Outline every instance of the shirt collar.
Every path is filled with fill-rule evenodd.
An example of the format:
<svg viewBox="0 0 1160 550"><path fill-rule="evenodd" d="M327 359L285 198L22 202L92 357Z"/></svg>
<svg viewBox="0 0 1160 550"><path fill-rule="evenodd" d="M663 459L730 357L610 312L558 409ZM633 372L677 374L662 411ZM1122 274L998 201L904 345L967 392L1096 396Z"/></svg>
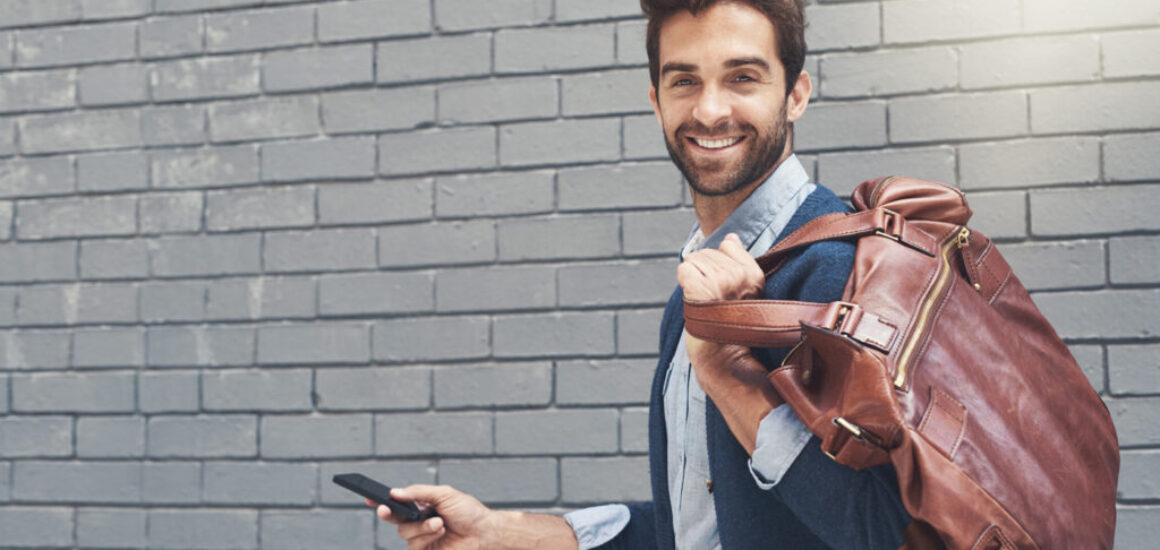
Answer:
<svg viewBox="0 0 1160 550"><path fill-rule="evenodd" d="M699 223L695 225L681 254L681 258L695 251L705 248L717 248L727 234L736 233L744 246L749 249L768 226L779 211L787 205L809 181L809 175L795 155L791 155L782 162L769 177L750 194L708 238L702 233Z"/></svg>

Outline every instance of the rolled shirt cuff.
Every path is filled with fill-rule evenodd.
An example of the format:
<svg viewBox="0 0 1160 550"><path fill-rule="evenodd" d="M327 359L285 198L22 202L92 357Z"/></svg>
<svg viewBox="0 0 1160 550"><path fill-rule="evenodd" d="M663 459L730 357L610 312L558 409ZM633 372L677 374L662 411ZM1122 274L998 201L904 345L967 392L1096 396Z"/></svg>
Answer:
<svg viewBox="0 0 1160 550"><path fill-rule="evenodd" d="M812 437L811 433L785 403L773 409L761 420L756 437L756 448L749 462L749 470L759 488L769 490L776 486Z"/></svg>
<svg viewBox="0 0 1160 550"><path fill-rule="evenodd" d="M567 513L563 517L572 528L579 544L579 550L587 550L598 547L612 540L626 527L630 519L630 512L628 507L622 504L611 504L581 509Z"/></svg>

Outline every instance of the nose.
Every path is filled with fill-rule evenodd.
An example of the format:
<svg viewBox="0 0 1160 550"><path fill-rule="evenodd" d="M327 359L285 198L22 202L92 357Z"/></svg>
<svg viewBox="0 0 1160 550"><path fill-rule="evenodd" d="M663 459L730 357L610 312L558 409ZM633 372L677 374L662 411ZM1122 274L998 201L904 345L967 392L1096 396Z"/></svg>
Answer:
<svg viewBox="0 0 1160 550"><path fill-rule="evenodd" d="M715 85L705 85L701 92L694 107L693 118L706 127L712 128L718 123L729 118L731 114L731 105L726 91Z"/></svg>

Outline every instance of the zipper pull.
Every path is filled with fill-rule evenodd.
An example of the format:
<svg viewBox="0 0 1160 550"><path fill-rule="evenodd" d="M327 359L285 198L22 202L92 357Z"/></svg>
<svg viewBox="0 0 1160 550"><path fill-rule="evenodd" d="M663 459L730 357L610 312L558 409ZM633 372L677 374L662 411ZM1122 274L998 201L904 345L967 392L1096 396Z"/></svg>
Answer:
<svg viewBox="0 0 1160 550"><path fill-rule="evenodd" d="M960 231L957 237L957 248L961 250L969 245L969 240L971 232L967 227L963 227Z"/></svg>

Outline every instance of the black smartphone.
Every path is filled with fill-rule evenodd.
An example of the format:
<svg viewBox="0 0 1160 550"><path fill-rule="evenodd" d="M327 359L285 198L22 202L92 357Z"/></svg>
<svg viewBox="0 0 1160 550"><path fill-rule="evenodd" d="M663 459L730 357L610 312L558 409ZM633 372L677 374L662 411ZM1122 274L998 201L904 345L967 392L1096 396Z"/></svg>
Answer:
<svg viewBox="0 0 1160 550"><path fill-rule="evenodd" d="M390 488L372 479L357 473L334 474L332 481L338 485L380 504L388 506L392 514L404 518L409 521L423 520L437 515L433 509L420 509L415 503L396 500L390 496Z"/></svg>

